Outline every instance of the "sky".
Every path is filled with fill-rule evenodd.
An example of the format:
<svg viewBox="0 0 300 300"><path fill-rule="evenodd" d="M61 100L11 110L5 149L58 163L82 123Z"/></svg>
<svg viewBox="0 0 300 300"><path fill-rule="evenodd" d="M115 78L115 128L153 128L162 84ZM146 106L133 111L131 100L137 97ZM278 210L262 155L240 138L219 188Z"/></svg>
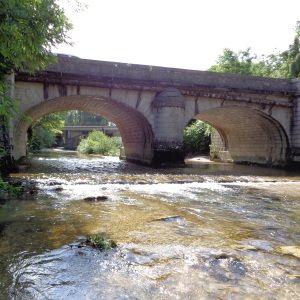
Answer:
<svg viewBox="0 0 300 300"><path fill-rule="evenodd" d="M266 55L286 50L293 41L296 22L300 20L300 0L254 0L250 1L236 0L97 0L79 0L88 4L87 8L80 12L75 12L70 3L65 4L64 0L60 0L73 24L73 30L68 34L75 46L59 45L53 52L73 55L81 58L108 61L199 70L206 70L215 63L225 47L234 51L245 50L250 47L253 54Z"/></svg>

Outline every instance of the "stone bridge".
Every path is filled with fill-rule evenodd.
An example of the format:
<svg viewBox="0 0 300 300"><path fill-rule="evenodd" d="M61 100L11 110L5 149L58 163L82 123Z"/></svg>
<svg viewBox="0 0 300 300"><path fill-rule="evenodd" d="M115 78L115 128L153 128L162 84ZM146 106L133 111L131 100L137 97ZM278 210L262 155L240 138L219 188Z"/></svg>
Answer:
<svg viewBox="0 0 300 300"><path fill-rule="evenodd" d="M215 128L221 137L223 150L227 152L233 161L239 163L252 163L273 166L283 166L290 162L300 162L300 80L276 79L159 67L89 60L70 57L58 57L58 62L43 71L39 71L32 75L25 71L15 76L15 97L19 100L21 109L27 115L31 117L30 121L16 118L11 136L13 143L13 154L16 160L26 154L26 132L32 122L49 113L70 110L79 110L99 114L117 125L122 137L127 160L146 164L179 163L183 162L184 157L181 146L184 127L193 118L202 120Z"/></svg>

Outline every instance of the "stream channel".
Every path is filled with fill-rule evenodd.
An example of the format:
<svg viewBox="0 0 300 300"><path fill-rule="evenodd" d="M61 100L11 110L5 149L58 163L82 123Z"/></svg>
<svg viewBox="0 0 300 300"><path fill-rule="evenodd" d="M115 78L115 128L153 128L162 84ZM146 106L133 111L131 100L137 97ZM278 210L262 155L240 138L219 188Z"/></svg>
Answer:
<svg viewBox="0 0 300 300"><path fill-rule="evenodd" d="M75 152L58 150L38 153L32 156L32 167L15 174L10 174L13 179L34 183L37 191L0 200L0 300L67 299L228 299L300 299L300 173L264 168L210 162L202 158L188 160L184 168L162 169L144 167L120 160L116 157L80 156ZM101 232L118 243L118 248L102 251L88 247L80 247L80 243L90 236Z"/></svg>

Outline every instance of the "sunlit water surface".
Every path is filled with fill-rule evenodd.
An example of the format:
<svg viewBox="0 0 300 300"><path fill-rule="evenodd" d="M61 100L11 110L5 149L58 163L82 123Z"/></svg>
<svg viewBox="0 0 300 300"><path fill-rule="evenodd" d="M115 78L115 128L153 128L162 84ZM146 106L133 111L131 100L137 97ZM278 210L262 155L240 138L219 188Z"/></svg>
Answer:
<svg viewBox="0 0 300 300"><path fill-rule="evenodd" d="M32 166L28 169L12 175L16 180L23 179L37 184L37 193L0 200L0 299L209 299L300 299L300 174L271 169L211 163L201 159L188 162L185 168L167 169L155 169L139 166L112 158L77 156L75 152L56 151L36 154L32 159ZM104 233L119 244L119 248L104 252L86 247L77 247L86 237L98 233ZM86 197L107 196L107 201L84 201Z"/></svg>

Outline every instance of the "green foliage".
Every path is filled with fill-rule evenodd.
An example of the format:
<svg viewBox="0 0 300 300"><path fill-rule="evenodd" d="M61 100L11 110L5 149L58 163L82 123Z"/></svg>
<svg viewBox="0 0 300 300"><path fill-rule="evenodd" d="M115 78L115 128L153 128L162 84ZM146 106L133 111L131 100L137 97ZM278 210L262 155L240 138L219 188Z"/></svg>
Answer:
<svg viewBox="0 0 300 300"><path fill-rule="evenodd" d="M120 145L120 141L119 139L114 137L112 138L105 135L102 131L97 131L95 130L90 133L86 139L82 139L79 144L77 148L77 151L84 154L91 154L112 155L117 155L119 152Z"/></svg>
<svg viewBox="0 0 300 300"><path fill-rule="evenodd" d="M272 77L282 77L282 73L281 71L283 63L281 58L280 58L279 54L273 54L266 56L258 57L250 52L251 48L248 48L244 51L239 51L236 53L231 50L227 48L223 50L223 54L219 56L217 64L212 66L209 71L225 73L234 74L251 75L255 76Z"/></svg>
<svg viewBox="0 0 300 300"><path fill-rule="evenodd" d="M20 193L22 189L20 188L22 187L15 187L8 183L4 181L3 180L1 176L0 177L0 195L4 193L11 194L16 194Z"/></svg>
<svg viewBox="0 0 300 300"><path fill-rule="evenodd" d="M68 111L65 120L65 124L66 126L79 125L89 126L94 125L108 125L108 120L99 115L94 114L87 112L72 110L73 111Z"/></svg>
<svg viewBox="0 0 300 300"><path fill-rule="evenodd" d="M280 55L278 52L277 54L273 53L274 54L266 55L262 55L257 61L252 63L251 70L251 75L257 76L268 77L279 78L283 78L282 69L283 63L280 57Z"/></svg>
<svg viewBox="0 0 300 300"><path fill-rule="evenodd" d="M71 44L68 39L67 33L72 27L72 25L66 16L63 9L58 5L57 0L0 0L0 116L1 122L7 126L9 120L18 110L18 104L16 100L12 98L9 92L11 89L11 82L6 80L5 74L17 73L20 68L25 68L33 71L47 66L47 65L56 61L56 57L51 54L51 48L59 44L64 43ZM77 0L76 5L78 6Z"/></svg>
<svg viewBox="0 0 300 300"><path fill-rule="evenodd" d="M28 145L30 150L39 150L43 148L51 147L55 142L55 138L57 134L61 134L63 132L59 129L64 126L64 122L65 112L56 112L58 113L53 113L45 116L37 120L31 127L28 131Z"/></svg>
<svg viewBox="0 0 300 300"><path fill-rule="evenodd" d="M299 33L300 29L298 27L298 31L297 34L294 39L293 44L290 45L288 50L284 51L286 52L281 53L281 56L284 62L285 67L284 69L285 73L285 77L292 78L296 78L300 76L300 48ZM298 22L298 26L300 27L299 24Z"/></svg>
<svg viewBox="0 0 300 300"><path fill-rule="evenodd" d="M17 113L18 113L18 103L16 99L11 98L9 93L10 87L10 82L6 79L5 78L4 74L0 74L0 117L3 119L0 121L4 122L4 118L8 119L9 118L10 118L12 114Z"/></svg>
<svg viewBox="0 0 300 300"><path fill-rule="evenodd" d="M257 56L251 56L250 52L250 48L247 48L246 51L240 51L236 53L231 50L227 48L225 48L222 55L220 55L218 59L217 64L212 66L209 70L209 71L225 73L238 74L250 75L252 73L251 71L252 61L257 58L255 57Z"/></svg>
<svg viewBox="0 0 300 300"><path fill-rule="evenodd" d="M300 76L300 21L298 21L295 30L296 34L293 42L286 51L275 53L268 55L263 55L259 57L250 53L250 48L248 48L244 51L239 51L236 53L228 48L224 49L222 55L219 56L216 64L209 68L209 71L226 73L258 76L278 78L296 78Z"/></svg>
<svg viewBox="0 0 300 300"><path fill-rule="evenodd" d="M207 153L209 152L210 136L212 128L207 124L201 121L192 119L190 122L183 132L183 142L184 150L186 154L194 154Z"/></svg>
<svg viewBox="0 0 300 300"><path fill-rule="evenodd" d="M90 237L86 240L86 244L89 245L90 245L94 248L100 249L102 251L108 250L112 248L116 248L117 247L117 243L116 242L105 237L105 236L100 234L96 234L95 236Z"/></svg>
<svg viewBox="0 0 300 300"><path fill-rule="evenodd" d="M33 71L40 68L44 68L48 64L54 61L55 57L51 53L51 47L63 43L69 43L67 33L72 27L72 25L65 15L63 9L58 5L56 0L0 0L0 62L1 60L0 69L8 71L14 68L28 68Z"/></svg>

